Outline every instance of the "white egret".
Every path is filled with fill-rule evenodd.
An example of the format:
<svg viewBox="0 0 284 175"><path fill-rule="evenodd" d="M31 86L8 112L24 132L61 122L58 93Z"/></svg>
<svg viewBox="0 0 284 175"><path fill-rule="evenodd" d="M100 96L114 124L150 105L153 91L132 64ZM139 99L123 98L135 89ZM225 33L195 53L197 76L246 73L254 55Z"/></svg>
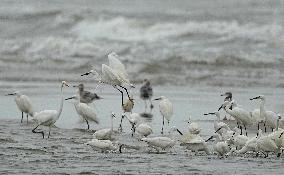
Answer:
<svg viewBox="0 0 284 175"><path fill-rule="evenodd" d="M114 144L114 143L109 140L103 140L95 139L95 138L90 141L86 142L85 144L90 146L95 149L103 152L112 151L119 150L120 154L122 151L121 152L122 147L122 144L118 146Z"/></svg>
<svg viewBox="0 0 284 175"><path fill-rule="evenodd" d="M237 150L238 150L244 147L246 143L249 139L249 137L244 135L241 135L239 129L237 128L233 129L235 130L234 134L232 135L230 141L231 139L233 146L234 144Z"/></svg>
<svg viewBox="0 0 284 175"><path fill-rule="evenodd" d="M64 81L62 81L61 86L61 98L59 110L45 110L38 112L35 113L33 118L37 125L32 131L34 133L41 133L44 139L44 132L42 131L36 131L36 130L40 125L44 126L48 126L49 128L49 130L48 139L50 135L51 128L54 124L59 118L62 112L63 106L63 100L64 102L63 93L63 87L65 86L69 87L69 85Z"/></svg>
<svg viewBox="0 0 284 175"><path fill-rule="evenodd" d="M89 124L89 121L92 121L98 124L99 123L99 119L98 118L95 110L91 107L84 103L82 103L81 104L79 95L75 95L77 96L73 96L65 99L66 100L74 99L74 105L77 113L86 121L87 125L87 129L91 128L90 127Z"/></svg>
<svg viewBox="0 0 284 175"><path fill-rule="evenodd" d="M95 100L103 99L95 93L94 93L84 90L84 84L80 83L79 85L75 85L72 87L78 87L78 92L80 96L80 101L81 103L85 103L87 104L91 103Z"/></svg>
<svg viewBox="0 0 284 175"><path fill-rule="evenodd" d="M101 129L96 131L93 135L94 138L101 140L109 140L113 139L111 137L113 133L113 118L115 118L116 117L114 113L111 113L111 128Z"/></svg>
<svg viewBox="0 0 284 175"><path fill-rule="evenodd" d="M144 99L145 105L145 113L147 109L147 100L149 101L150 105L150 109L152 110L154 106L153 106L151 98L152 98L153 94L153 90L151 86L150 81L148 79L144 79L144 82L140 89L140 97L143 101Z"/></svg>
<svg viewBox="0 0 284 175"><path fill-rule="evenodd" d="M271 111L267 111L265 108L265 102L266 100L264 95L259 95L259 96L249 99L252 100L260 99L261 100L260 105L260 114L261 118L264 118L265 120L265 133L266 131L266 126L270 127L272 131L277 127L277 122L278 116L275 112ZM282 124L279 125L282 126Z"/></svg>
<svg viewBox="0 0 284 175"><path fill-rule="evenodd" d="M151 147L152 147L158 151L159 153L159 149L165 150L168 149L172 148L175 144L176 143L175 140L172 139L168 137L153 137L151 138L142 138L141 140L145 142Z"/></svg>
<svg viewBox="0 0 284 175"><path fill-rule="evenodd" d="M161 134L163 134L164 120L164 118L166 118L168 122L169 125L169 122L173 114L173 106L170 100L163 96L160 97L153 100L159 100L160 102L159 101L159 106L160 112L163 118L163 123L162 127Z"/></svg>
<svg viewBox="0 0 284 175"><path fill-rule="evenodd" d="M239 150L235 152L239 153L237 154L244 154L248 152L249 151L257 152L258 151L257 144L257 136L255 136L253 137L248 139L244 146Z"/></svg>
<svg viewBox="0 0 284 175"><path fill-rule="evenodd" d="M149 125L145 123L142 123L138 125L135 130L137 131L137 134L138 132L141 136L146 137L151 134L153 133L153 131L151 127L150 125L149 127Z"/></svg>
<svg viewBox="0 0 284 175"><path fill-rule="evenodd" d="M231 109L229 108L232 106L232 102L225 101L224 106L225 111L233 117L240 123L244 126L244 127L246 131L246 127L251 125L253 124L252 122L252 118L250 113L242 108L241 108L237 106ZM241 128L240 128L241 130L243 129ZM247 136L247 131L246 134Z"/></svg>
<svg viewBox="0 0 284 175"><path fill-rule="evenodd" d="M18 91L15 91L17 92L7 94L7 95L12 96L16 96L15 99L16 104L18 108L22 113L21 124L23 121L24 113L26 113L27 121L28 124L28 116L30 115L32 118L34 114L31 102L28 96L25 95Z"/></svg>
<svg viewBox="0 0 284 175"><path fill-rule="evenodd" d="M119 91L122 95L122 107L123 105L123 91L118 88L119 87L123 88L126 92L128 96L129 100L130 98L127 87L134 87L130 82L128 78L128 76L126 72L125 67L120 61L116 53L113 52L108 55L109 65L109 66L102 64L102 73L100 76L94 69L88 72L81 75L82 76L91 74L95 75L96 80L101 83L108 84L112 86Z"/></svg>
<svg viewBox="0 0 284 175"><path fill-rule="evenodd" d="M199 131L197 134L196 132L183 134L180 130L175 127L171 127L173 128L169 131L177 131L181 136L181 140L180 138L181 143L180 145L185 147L185 148L194 152L204 151L206 154L210 154L210 151L208 147L206 142L205 141L201 136L200 138Z"/></svg>
<svg viewBox="0 0 284 175"><path fill-rule="evenodd" d="M229 153L231 149L227 141L226 139L226 141L222 141L222 140L219 135L215 134L216 135L212 135L214 136L209 139L215 138L214 145L213 144L214 153L215 151L218 155L218 157L222 157L228 153Z"/></svg>
<svg viewBox="0 0 284 175"><path fill-rule="evenodd" d="M123 116L125 116L128 120L132 127L131 130L132 128L132 136L134 135L135 131L136 123L137 125L140 120L141 120L140 115L141 114L136 113L133 113L129 114L123 114Z"/></svg>
<svg viewBox="0 0 284 175"><path fill-rule="evenodd" d="M222 131L221 129L225 129L229 130L229 126L225 123L220 120L220 112L216 111L218 112L214 112L203 114L206 115L215 115L217 119L217 120L214 121L214 128L215 132L221 135Z"/></svg>
<svg viewBox="0 0 284 175"><path fill-rule="evenodd" d="M269 136L265 136L262 134L262 130L259 130L257 141L257 147L258 151L262 151L260 152L264 153L265 157L267 157L268 156L268 152L272 152L276 153L279 158L280 154L280 151L281 147L277 146L277 145L273 139ZM267 154L265 154L266 152Z"/></svg>

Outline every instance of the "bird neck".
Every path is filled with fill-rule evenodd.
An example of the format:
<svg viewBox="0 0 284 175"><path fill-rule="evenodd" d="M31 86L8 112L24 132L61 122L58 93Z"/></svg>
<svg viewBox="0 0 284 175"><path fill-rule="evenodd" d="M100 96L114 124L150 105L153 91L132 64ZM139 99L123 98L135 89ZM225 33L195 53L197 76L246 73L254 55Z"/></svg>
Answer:
<svg viewBox="0 0 284 175"><path fill-rule="evenodd" d="M59 109L56 117L56 121L58 119L62 112L64 99L63 96L63 86L61 86L61 99Z"/></svg>
<svg viewBox="0 0 284 175"><path fill-rule="evenodd" d="M260 116L263 116L265 113L265 106L264 108L265 104L265 99L261 99L260 106ZM265 116L264 117L265 119Z"/></svg>

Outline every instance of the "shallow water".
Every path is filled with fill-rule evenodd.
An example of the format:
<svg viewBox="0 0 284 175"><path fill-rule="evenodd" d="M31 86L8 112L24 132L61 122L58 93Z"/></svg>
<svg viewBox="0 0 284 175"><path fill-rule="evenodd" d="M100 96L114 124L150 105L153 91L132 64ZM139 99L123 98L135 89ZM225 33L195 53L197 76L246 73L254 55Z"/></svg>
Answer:
<svg viewBox="0 0 284 175"><path fill-rule="evenodd" d="M138 141L136 137L132 138L129 124L125 120L123 124L124 129L122 134L116 134L115 137L118 142L127 145L122 151L122 153L101 153L83 144L90 140L95 129L109 127L110 115L110 109L115 112L118 116L121 112L119 107L120 101L118 93L114 90L106 87L100 93L105 99L97 102L95 108L101 121L100 125L91 124L91 131L85 131L86 123L78 123L78 117L71 102L65 102L63 112L59 120L56 124L57 128L52 128L51 138L47 139L42 139L41 135L31 133L34 123L20 123L20 114L16 107L12 98L5 96L1 97L0 108L2 112L0 116L0 148L1 152L0 169L0 173L7 174L52 174L146 174L255 174L278 174L284 171L283 165L284 161L283 156L277 159L275 155L271 155L267 158L253 156L255 155L236 156L220 159L215 155L205 155L201 153L196 155L186 150L178 144L170 151L158 154L154 151L146 147L146 144ZM224 99L218 95L226 89L208 88L203 88L195 89L183 87L155 87L155 96L166 95L171 99L174 105L174 116L169 126L175 125L184 132L188 131L185 121L190 113L193 120L199 123L202 129L201 134L204 138L208 138L213 132L213 118L203 117L202 114L217 109ZM260 93L264 93L267 97L267 108L283 113L283 101L279 100L284 98L283 89L273 89L273 92L268 89L257 88L255 89L233 89L235 99L244 107L251 110L258 106L247 99ZM42 105L46 109L56 109L59 89L55 88L47 89L43 87L38 88L25 88L21 86L31 98L36 110L40 110ZM154 129L154 136L160 135L161 119L155 102L155 107L153 111L153 120L147 120ZM134 112L143 112L144 108L143 103L138 97L136 91L134 91L135 104ZM73 94L75 90L72 88L67 88L64 94L65 98ZM249 135L255 135L255 128L249 128ZM114 128L117 130L119 119L114 120ZM173 133L171 137L178 139L179 135ZM1 87L1 94L9 90ZM166 132L170 127L166 126ZM47 128L42 127L45 132ZM44 95L39 95L41 91Z"/></svg>

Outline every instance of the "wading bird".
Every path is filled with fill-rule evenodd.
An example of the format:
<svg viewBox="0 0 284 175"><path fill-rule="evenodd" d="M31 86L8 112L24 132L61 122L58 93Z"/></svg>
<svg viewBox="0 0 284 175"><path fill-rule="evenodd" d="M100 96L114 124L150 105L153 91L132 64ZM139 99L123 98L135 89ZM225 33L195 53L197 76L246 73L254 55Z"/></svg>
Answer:
<svg viewBox="0 0 284 175"><path fill-rule="evenodd" d="M166 117L167 120L169 125L169 122L173 114L173 106L170 100L163 96L160 97L153 100L159 100L160 102L159 101L159 106L160 112L163 118L163 120L161 134L163 134L164 126L164 121Z"/></svg>
<svg viewBox="0 0 284 175"><path fill-rule="evenodd" d="M79 85L75 85L72 87L78 87L78 92L80 97L80 101L81 103L85 103L87 104L91 103L95 100L103 99L95 93L94 93L87 91L84 90L84 84L80 83Z"/></svg>
<svg viewBox="0 0 284 175"><path fill-rule="evenodd" d="M99 122L99 120L96 114L96 111L92 108L86 104L85 103L81 103L80 101L80 97L77 95L75 96L64 99L67 100L74 99L74 105L77 112L86 122L87 124L87 129L89 129L90 128L89 123L89 121L92 121L98 124Z"/></svg>
<svg viewBox="0 0 284 175"><path fill-rule="evenodd" d="M144 99L145 105L145 113L147 109L147 100L149 101L150 105L150 109L152 110L154 106L153 106L151 98L152 98L153 94L153 90L150 84L150 81L147 79L145 79L143 84L141 88L140 89L140 97L143 101Z"/></svg>
<svg viewBox="0 0 284 175"><path fill-rule="evenodd" d="M125 67L120 61L116 53L113 52L108 55L109 65L102 64L102 71L101 75L98 73L93 69L90 71L81 75L82 76L91 74L95 75L95 79L100 83L108 84L112 86L120 92L122 96L122 107L123 105L123 91L118 88L118 87L123 88L126 92L128 96L129 100L130 98L127 87L134 87L130 82L128 78L128 75L126 71Z"/></svg>
<svg viewBox="0 0 284 175"><path fill-rule="evenodd" d="M16 96L15 99L16 104L18 108L22 113L21 124L23 121L24 113L26 113L27 121L28 124L28 116L30 115L32 118L34 114L30 99L29 98L29 97L23 94L20 93L22 92L16 91L16 92L8 94L6 95L11 96Z"/></svg>
<svg viewBox="0 0 284 175"><path fill-rule="evenodd" d="M42 125L43 126L48 126L49 128L49 130L48 139L50 135L51 128L54 124L59 118L61 114L63 107L63 100L64 102L63 93L63 87L65 86L69 87L69 85L64 81L62 81L61 86L61 97L59 110L44 110L37 113L36 112L33 118L37 125L32 131L34 133L41 133L44 139L44 132L42 131L36 131L37 128Z"/></svg>
<svg viewBox="0 0 284 175"><path fill-rule="evenodd" d="M111 128L97 130L93 135L94 138L101 140L109 140L113 139L111 137L113 133L113 118L115 118L116 117L114 113L111 113Z"/></svg>

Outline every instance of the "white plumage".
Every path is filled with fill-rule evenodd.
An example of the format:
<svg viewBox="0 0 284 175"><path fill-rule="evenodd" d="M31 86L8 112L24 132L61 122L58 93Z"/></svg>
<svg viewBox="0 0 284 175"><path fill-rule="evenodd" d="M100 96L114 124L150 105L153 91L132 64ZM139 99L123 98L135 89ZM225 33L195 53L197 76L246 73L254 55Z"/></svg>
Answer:
<svg viewBox="0 0 284 175"><path fill-rule="evenodd" d="M161 101L159 103L159 109L161 114L163 118L163 124L161 133L163 134L164 118L166 118L168 122L168 124L171 119L173 115L173 106L170 100L163 96L159 97L161 98L157 98L153 100L157 100Z"/></svg>
<svg viewBox="0 0 284 175"><path fill-rule="evenodd" d="M34 114L34 120L37 124L37 126L31 131L34 133L41 133L44 139L44 135L43 131L36 131L36 129L41 125L50 127L49 128L49 132L48 137L49 139L50 133L51 128L54 124L59 118L61 114L63 107L63 100L64 102L63 95L63 87L66 86L70 87L69 86L65 81L62 81L61 88L61 98L59 110L44 110Z"/></svg>
<svg viewBox="0 0 284 175"><path fill-rule="evenodd" d="M143 123L139 124L136 128L136 131L141 135L145 137L146 137L151 134L153 133L151 126L149 126L149 125L145 123Z"/></svg>
<svg viewBox="0 0 284 175"><path fill-rule="evenodd" d="M64 100L74 99L74 105L77 112L86 122L87 124L87 129L89 129L89 121L92 121L98 124L99 123L99 119L98 118L95 110L86 104L85 103L81 103L80 101L80 97L78 95L71 97Z"/></svg>
<svg viewBox="0 0 284 175"><path fill-rule="evenodd" d="M150 146L156 149L156 150L160 150L158 149L161 148L163 150L171 148L175 145L175 141L170 138L166 137L154 137L152 138L143 138L140 140L144 141Z"/></svg>
<svg viewBox="0 0 284 175"><path fill-rule="evenodd" d="M94 138L101 140L109 140L113 139L111 137L113 133L113 119L115 116L113 112L111 115L111 128L101 129L96 131L93 135Z"/></svg>
<svg viewBox="0 0 284 175"><path fill-rule="evenodd" d="M246 127L251 125L253 124L252 122L252 118L250 113L242 108L241 108L237 106L236 106L231 109L230 108L233 102L229 102L227 100L224 104L224 108L227 113L233 117L240 123L244 125L244 126L246 130ZM247 136L247 133L246 134Z"/></svg>
<svg viewBox="0 0 284 175"><path fill-rule="evenodd" d="M89 141L86 143L85 144L90 146L97 150L104 152L107 151L114 151L118 149L110 140L105 140L91 139L93 140Z"/></svg>
<svg viewBox="0 0 284 175"><path fill-rule="evenodd" d="M260 105L260 117L261 119L265 119L265 126L269 126L272 130L276 128L277 126L278 114L274 113L276 112L270 111L265 110L265 102L266 100L264 95L259 95L259 96L249 99L252 100L259 99L261 100ZM281 120L280 126L283 126L283 124Z"/></svg>
<svg viewBox="0 0 284 175"><path fill-rule="evenodd" d="M23 118L23 113L26 113L27 115L27 123L28 121L28 115L32 116L32 118L34 114L31 102L28 96L25 95L18 91L16 91L16 92L8 94L6 95L16 95L15 100L16 104L18 108L22 113L22 117L21 122L22 124Z"/></svg>

